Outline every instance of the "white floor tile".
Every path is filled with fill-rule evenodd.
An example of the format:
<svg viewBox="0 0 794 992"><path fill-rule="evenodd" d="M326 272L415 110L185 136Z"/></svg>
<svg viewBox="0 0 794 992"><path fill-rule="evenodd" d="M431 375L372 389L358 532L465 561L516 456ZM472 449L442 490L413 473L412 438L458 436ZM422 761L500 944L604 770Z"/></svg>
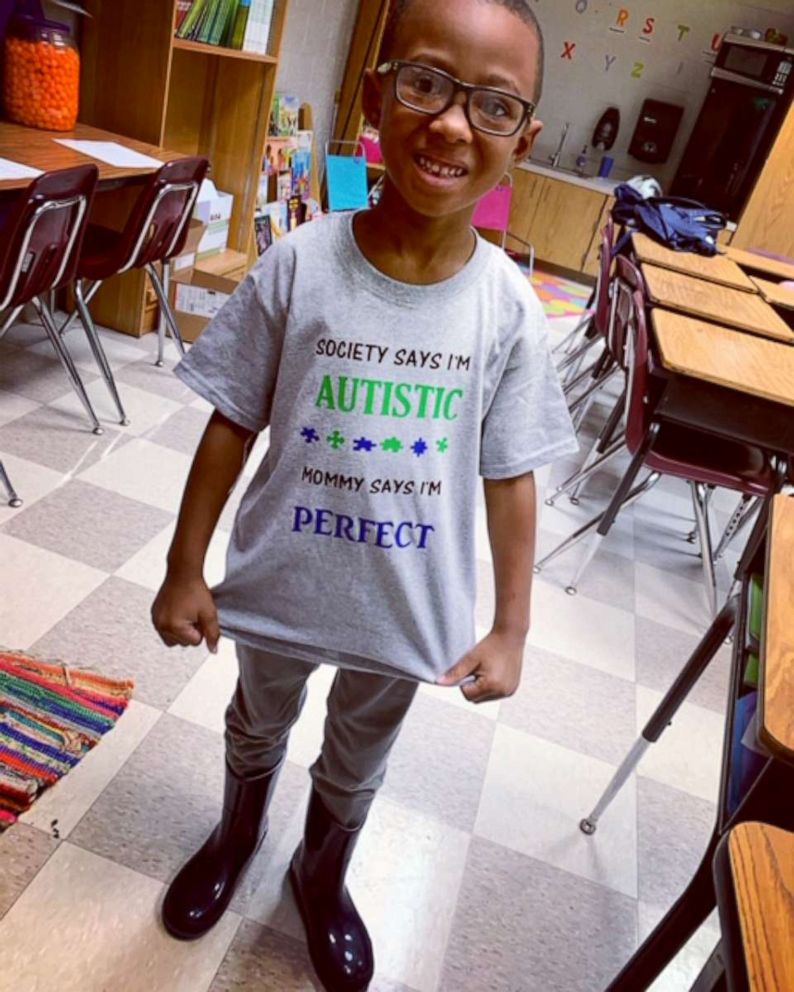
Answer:
<svg viewBox="0 0 794 992"><path fill-rule="evenodd" d="M594 836L585 836L579 829L579 821L588 814L614 773L614 766L499 724L496 732L475 830L477 835L633 897L637 896L636 788L634 778L627 782L602 819Z"/></svg>
<svg viewBox="0 0 794 992"><path fill-rule="evenodd" d="M646 992L689 992L700 971L720 939L719 924L714 914L693 935L687 943ZM662 910L639 902L639 918L640 940L644 939L651 931L663 914Z"/></svg>
<svg viewBox="0 0 794 992"><path fill-rule="evenodd" d="M658 569L638 561L635 567L635 593L637 614L660 624L670 626L688 633L700 635L705 632L711 621L708 608L705 583L692 581L665 569Z"/></svg>
<svg viewBox="0 0 794 992"><path fill-rule="evenodd" d="M40 404L23 396L13 393L0 390L0 425L7 423L30 412Z"/></svg>
<svg viewBox="0 0 794 992"><path fill-rule="evenodd" d="M191 462L189 457L139 438L135 438L100 462L81 473L79 477L83 480L148 504L176 513L178 509Z"/></svg>
<svg viewBox="0 0 794 992"><path fill-rule="evenodd" d="M218 654L209 656L170 706L168 712L173 715L215 731L221 735L224 730L224 715L235 688L238 672L238 667L233 642L224 638L220 641Z"/></svg>
<svg viewBox="0 0 794 992"><path fill-rule="evenodd" d="M127 435L140 436L158 427L176 412L182 408L181 404L160 395L117 381L117 388L130 424L120 429ZM104 380L98 378L85 387L99 420L104 424L118 424L119 420L117 409ZM71 391L49 404L59 409L79 415L84 411L75 392ZM140 353L135 356L140 360Z"/></svg>
<svg viewBox="0 0 794 992"><path fill-rule="evenodd" d="M533 592L532 620L528 642L551 652L631 681L635 676L634 641L634 615L627 612L589 599L581 594L570 597L563 588L545 583L541 575L534 580Z"/></svg>
<svg viewBox="0 0 794 992"><path fill-rule="evenodd" d="M658 741L649 747L638 767L639 774L712 802L716 802L719 788L720 769L725 721L721 714L685 701ZM637 730L640 731L664 695L643 686L637 686Z"/></svg>
<svg viewBox="0 0 794 992"><path fill-rule="evenodd" d="M0 597L0 643L9 649L24 650L41 637L108 577L106 573L0 533L0 558L4 578L3 593Z"/></svg>
<svg viewBox="0 0 794 992"><path fill-rule="evenodd" d="M64 842L0 923L0 945L4 950L4 966L0 971L0 992L52 992L106 992L117 989L126 992L150 992L159 988L171 992L201 992L208 988L239 926L240 918L229 912L201 941L179 942L166 934L156 915L163 887L154 880Z"/></svg>
<svg viewBox="0 0 794 992"><path fill-rule="evenodd" d="M112 370L116 370L124 365L141 359L141 349L128 343L134 339L117 334L112 336L100 334L100 337L104 351ZM77 323L67 334L64 340L75 363L81 369L86 369L95 373L100 372L81 324ZM53 353L52 347L48 340L31 346L29 350L50 357Z"/></svg>
<svg viewBox="0 0 794 992"><path fill-rule="evenodd" d="M161 711L133 699L126 711L120 718L115 727L104 736L98 745L83 758L81 762L54 786L41 795L29 812L19 819L49 833L53 821L57 819L57 829L61 838L65 839L161 716Z"/></svg>
<svg viewBox="0 0 794 992"><path fill-rule="evenodd" d="M23 506L16 508L10 507L6 501L5 489L0 489L0 526L4 523L56 489L64 480L61 474L38 464L0 451L0 458L17 494L23 501Z"/></svg>
<svg viewBox="0 0 794 992"><path fill-rule="evenodd" d="M166 555L172 539L175 526L175 522L166 528L128 560L115 574L120 577L154 591L158 590L166 574ZM226 553L229 540L229 533L217 529L210 543L205 562L205 578L210 588L220 582L224 576Z"/></svg>

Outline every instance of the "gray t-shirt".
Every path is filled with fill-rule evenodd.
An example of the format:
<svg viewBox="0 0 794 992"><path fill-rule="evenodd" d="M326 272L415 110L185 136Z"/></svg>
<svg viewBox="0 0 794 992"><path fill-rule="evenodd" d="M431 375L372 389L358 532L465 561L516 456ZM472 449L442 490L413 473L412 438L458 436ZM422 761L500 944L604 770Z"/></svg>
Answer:
<svg viewBox="0 0 794 992"><path fill-rule="evenodd" d="M288 654L433 682L474 645L475 515L478 475L493 479L516 477L577 449L558 379L547 349L545 315L525 276L503 252L479 237L472 258L454 277L432 285L404 284L386 276L365 260L352 233L352 214L340 214L302 226L267 251L176 369L176 374L229 419L255 432L270 427L269 449L243 497L229 544L226 579L214 590L223 634L257 647L292 646Z"/></svg>

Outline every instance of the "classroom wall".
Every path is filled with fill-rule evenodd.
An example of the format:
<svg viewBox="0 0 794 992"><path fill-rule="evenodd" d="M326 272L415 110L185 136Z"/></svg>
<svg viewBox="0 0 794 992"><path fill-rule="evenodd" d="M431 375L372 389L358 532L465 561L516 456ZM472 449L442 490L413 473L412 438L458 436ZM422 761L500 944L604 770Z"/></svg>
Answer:
<svg viewBox="0 0 794 992"><path fill-rule="evenodd" d="M572 122L560 165L571 168L586 142L590 157L589 172L595 175L602 153L588 146L597 121L609 105L620 108L621 124L616 144L608 154L616 160L612 176L620 180L639 173L656 175L664 185L672 180L709 86L709 75L722 34L734 25L766 31L770 26L789 35L789 44L794 46L794 0L759 0L758 4L734 0L564 0L533 0L533 8L543 28L546 44L545 89L537 114L546 126L535 145L532 158L545 163L555 151L565 122ZM668 163L652 166L629 157L628 149L643 101L646 97L684 106L685 112Z"/></svg>
<svg viewBox="0 0 794 992"><path fill-rule="evenodd" d="M277 81L278 90L299 96L302 101L312 104L315 124L315 147L319 154L320 172L324 169L324 148L331 131L336 94L341 83L359 0L291 0L287 18Z"/></svg>

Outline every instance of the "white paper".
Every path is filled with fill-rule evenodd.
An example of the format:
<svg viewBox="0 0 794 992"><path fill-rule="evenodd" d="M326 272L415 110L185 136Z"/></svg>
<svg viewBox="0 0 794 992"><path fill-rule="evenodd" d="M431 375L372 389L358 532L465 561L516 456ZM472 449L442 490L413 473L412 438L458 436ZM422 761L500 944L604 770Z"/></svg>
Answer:
<svg viewBox="0 0 794 992"><path fill-rule="evenodd" d="M116 167L145 168L154 167L159 168L164 164L162 161L130 149L117 142L86 140L62 139L53 139L59 143L74 150L97 160Z"/></svg>
<svg viewBox="0 0 794 992"><path fill-rule="evenodd" d="M0 181L4 180L23 179L32 179L42 174L40 170L33 168L11 160L0 158Z"/></svg>

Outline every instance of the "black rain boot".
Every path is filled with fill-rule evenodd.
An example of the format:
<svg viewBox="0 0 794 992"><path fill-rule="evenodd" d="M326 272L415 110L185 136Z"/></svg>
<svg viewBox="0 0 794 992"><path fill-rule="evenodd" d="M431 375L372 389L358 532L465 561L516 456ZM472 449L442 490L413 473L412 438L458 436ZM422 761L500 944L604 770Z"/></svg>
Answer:
<svg viewBox="0 0 794 992"><path fill-rule="evenodd" d="M265 815L279 769L252 781L237 778L227 764L221 820L200 850L184 865L168 888L162 908L162 920L166 929L172 936L185 940L197 939L215 925L228 907L240 876L264 840L267 824Z"/></svg>
<svg viewBox="0 0 794 992"><path fill-rule="evenodd" d="M317 792L313 789L308 808L304 839L292 859L289 875L298 906L305 926L309 951L314 968L328 992L365 992L373 976L374 962L371 942L365 926L354 905L344 882L347 869L361 828L345 828L334 819L325 807Z"/></svg>

